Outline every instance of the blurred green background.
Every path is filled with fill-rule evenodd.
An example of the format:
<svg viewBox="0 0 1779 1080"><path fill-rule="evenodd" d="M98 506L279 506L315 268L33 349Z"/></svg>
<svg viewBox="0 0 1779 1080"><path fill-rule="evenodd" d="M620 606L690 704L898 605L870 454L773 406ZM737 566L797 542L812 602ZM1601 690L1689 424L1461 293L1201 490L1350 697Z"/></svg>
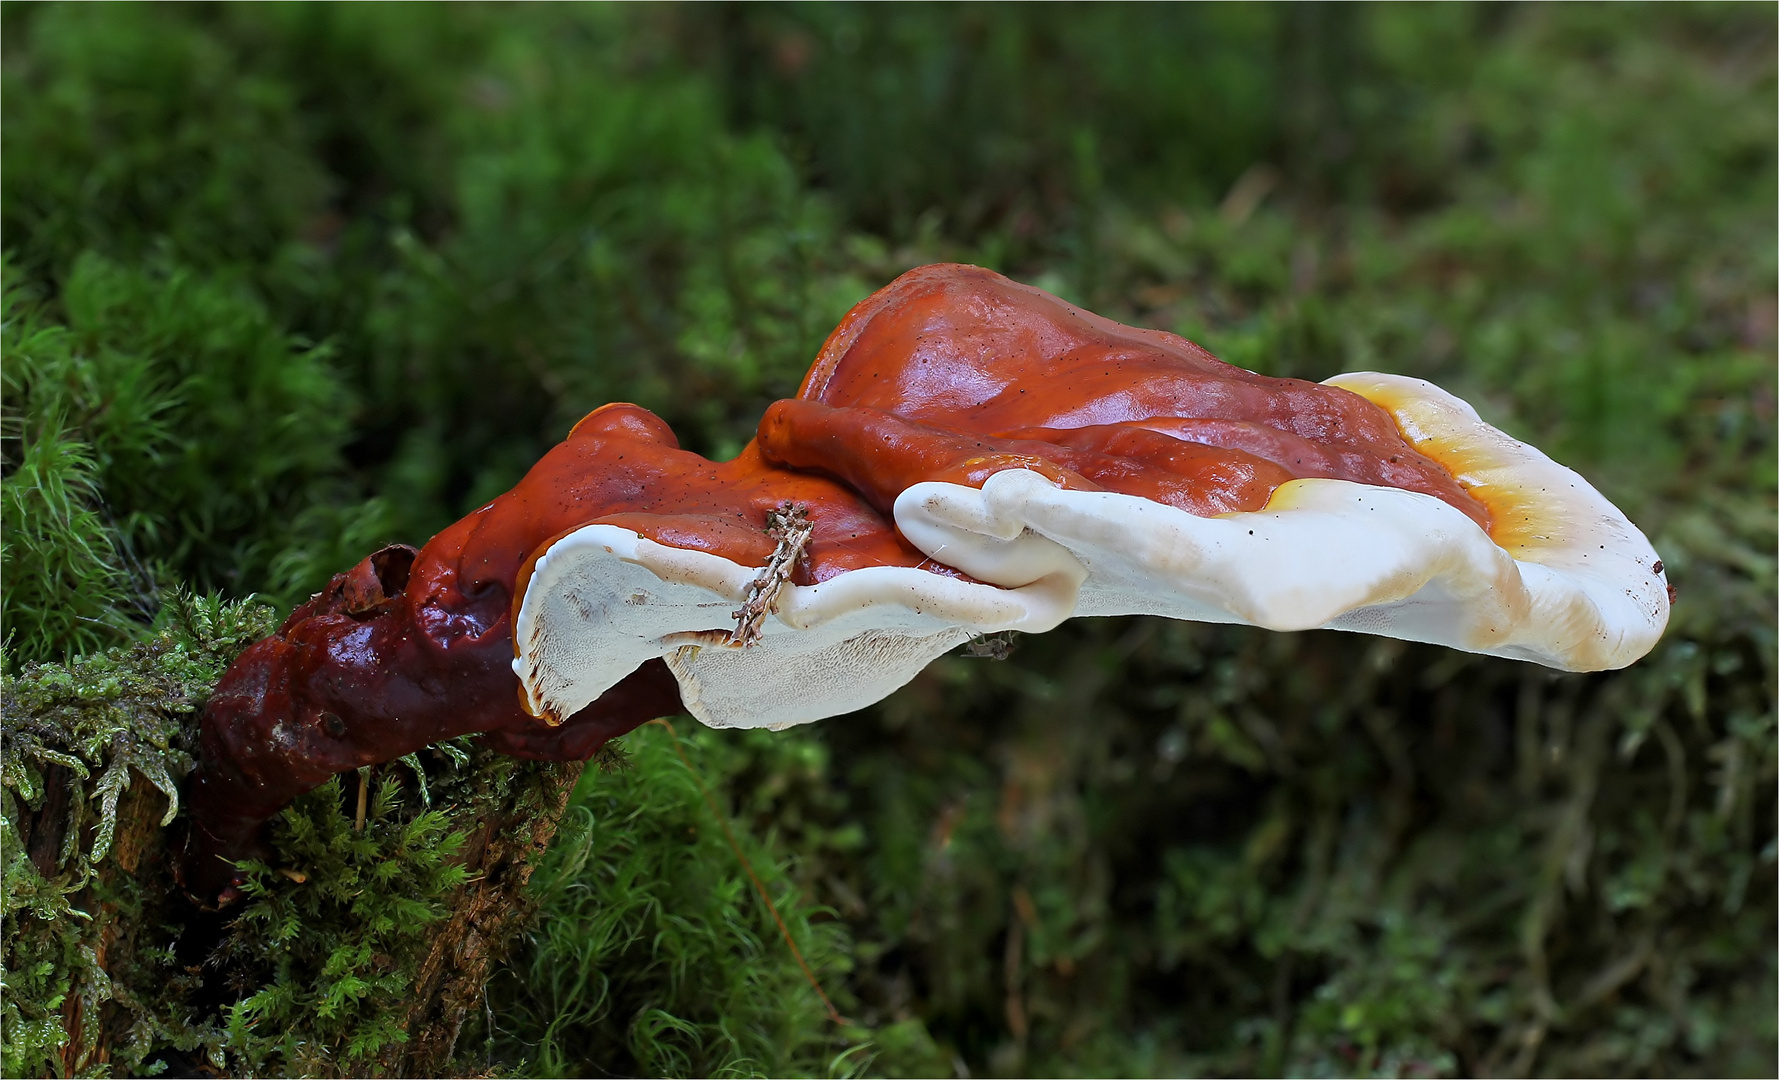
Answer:
<svg viewBox="0 0 1779 1080"><path fill-rule="evenodd" d="M733 454L848 307L908 267L940 259L979 262L1120 320L1180 332L1245 368L1308 379L1367 368L1429 377L1589 477L1652 536L1680 595L1665 643L1630 671L1589 677L1350 634L1285 635L1139 619L1085 620L1022 642L1007 663L949 656L883 705L787 734L681 731L850 1026L831 1025L748 886L664 730L629 736L630 770L588 775L538 888L547 915L497 985L472 1051L482 1066L528 1074L1774 1075L1775 1045L1775 10L1771 5L722 5L13 5L1 8L0 241L4 246L4 634L11 668L139 639L177 586L292 603L384 541L418 542L507 487L584 412L612 399L651 407L703 454Z"/></svg>

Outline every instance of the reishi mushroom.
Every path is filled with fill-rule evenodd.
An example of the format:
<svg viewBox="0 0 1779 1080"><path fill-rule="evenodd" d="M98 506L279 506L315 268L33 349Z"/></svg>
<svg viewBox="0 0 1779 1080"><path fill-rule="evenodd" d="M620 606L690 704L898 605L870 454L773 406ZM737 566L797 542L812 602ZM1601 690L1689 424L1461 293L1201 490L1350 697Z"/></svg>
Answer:
<svg viewBox="0 0 1779 1080"><path fill-rule="evenodd" d="M1644 536L1580 476L1482 422L1466 404L1423 381L1361 372L1318 383L1264 377L1223 363L1179 336L1119 325L981 268L939 264L910 271L854 308L825 343L795 399L774 403L740 456L717 464L681 450L663 422L632 404L596 409L511 491L413 551L387 548L334 582L230 668L206 712L186 871L189 889L212 897L277 807L338 771L396 757L439 739L477 732L495 749L535 758L586 758L608 739L681 706L709 725L783 727L853 710L881 699L970 636L1004 630L1045 631L1072 615L1151 614L1290 630L1324 627L1378 633L1586 671L1626 666L1652 648L1666 623L1669 599L1660 564Z"/></svg>

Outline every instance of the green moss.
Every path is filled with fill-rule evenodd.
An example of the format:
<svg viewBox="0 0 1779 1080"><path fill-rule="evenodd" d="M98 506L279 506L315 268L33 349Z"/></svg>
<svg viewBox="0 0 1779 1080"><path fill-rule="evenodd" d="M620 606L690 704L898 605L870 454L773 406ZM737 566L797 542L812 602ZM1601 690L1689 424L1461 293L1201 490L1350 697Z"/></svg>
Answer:
<svg viewBox="0 0 1779 1080"><path fill-rule="evenodd" d="M158 825L169 825L178 809L177 782L191 768L197 710L222 671L244 647L271 629L270 611L262 607L180 595L165 613L166 628L140 644L81 657L65 665L30 665L0 686L4 752L0 772L5 854L3 918L5 996L2 1000L6 1072L13 1075L60 1072L59 1053L77 1033L84 1043L69 1050L78 1059L98 1044L102 1005L119 1000L142 1030L130 1046L137 1066L164 1045L196 1045L195 1029L166 995L169 954L145 948L140 967L117 979L98 955L121 928L132 936L166 909L171 883L164 870L143 888L111 858L120 798L146 782L164 795ZM76 1034L65 1029L63 1011L70 996L79 996L86 1021Z"/></svg>
<svg viewBox="0 0 1779 1080"><path fill-rule="evenodd" d="M60 275L83 250L131 260L171 248L175 258L205 267L267 258L323 204L329 182L310 154L291 87L257 72L249 59L186 19L168 19L121 4L93 8L15 9L7 12L7 31L29 35L30 50L12 50L5 74L5 120L10 145L29 145L33 152L16 157L0 185L7 242L33 271Z"/></svg>
<svg viewBox="0 0 1779 1080"><path fill-rule="evenodd" d="M4 380L4 428L0 430L6 469L0 477L0 499L8 526L0 540L0 572L8 584L0 603L0 633L10 657L33 660L89 651L128 636L131 581L115 533L102 517L98 468L90 445L80 438L78 385L85 380L66 328L46 323L26 299L18 271L8 262L0 270L4 277L0 306L0 379Z"/></svg>
<svg viewBox="0 0 1779 1080"><path fill-rule="evenodd" d="M90 253L75 262L55 302L66 322L53 320L41 299L29 296L17 270L8 266L4 323L6 471L0 489L13 521L5 540L4 632L16 661L58 658L129 637L154 614L163 579L292 598L320 585L357 550L384 539L381 503L328 503L353 491L339 472L350 401L321 351L278 331L263 308L235 282L178 268L129 269Z"/></svg>
<svg viewBox="0 0 1779 1080"><path fill-rule="evenodd" d="M393 769L376 779L359 774L351 782L376 785L362 830L341 803L342 783L338 777L298 800L279 817L274 832L285 875L264 864L252 863L245 907L234 920L222 957L243 986L259 987L226 1010L229 1048L250 1075L347 1075L371 1072L391 1047L406 1041L405 1022L413 964L445 910L443 901L468 875L455 858L467 837L443 811L426 811L403 821L396 812L403 784Z"/></svg>
<svg viewBox="0 0 1779 1080"><path fill-rule="evenodd" d="M747 767L756 753L779 761L797 748L758 740L744 753L701 731L681 735L683 760L667 730L650 726L625 739L626 766L609 772L588 771L577 791L561 834L534 883L541 910L525 960L501 974L490 992L496 1033L490 1053L545 1075L579 1076L594 1068L645 1075L852 1075L871 1059L868 1031L832 1023L709 809L699 783L721 782L727 772ZM843 991L849 944L840 925L803 895L773 845L743 834L742 852L764 882L810 970L837 992Z"/></svg>

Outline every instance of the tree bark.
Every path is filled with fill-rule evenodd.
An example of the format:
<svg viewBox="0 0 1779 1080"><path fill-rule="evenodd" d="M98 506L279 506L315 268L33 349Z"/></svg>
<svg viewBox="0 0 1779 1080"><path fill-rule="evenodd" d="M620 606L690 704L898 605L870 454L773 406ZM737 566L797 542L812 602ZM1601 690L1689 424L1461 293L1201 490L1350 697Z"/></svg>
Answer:
<svg viewBox="0 0 1779 1080"><path fill-rule="evenodd" d="M126 976L138 968L138 932L144 922L161 920L167 903L166 844L159 823L166 808L166 798L147 783L133 783L119 798L111 855L97 866L91 879L66 897L79 922L80 938L77 949L90 950L91 967L74 970L58 1017L67 1039L57 1056L60 1076L78 1076L110 1064L114 1045L128 1037L135 1021ZM64 766L51 766L43 770L44 791L39 808L26 811L16 823L20 839L37 873L50 882L64 875L63 851L71 824L80 831L79 854L90 852L97 824L95 815L70 813L79 797L72 772ZM119 900L138 890L142 879L161 896L134 918L125 914Z"/></svg>
<svg viewBox="0 0 1779 1080"><path fill-rule="evenodd" d="M452 1075L457 1043L466 1020L482 1006L489 977L509 953L518 932L535 912L524 887L553 837L586 762L528 765L533 791L512 799L503 816L485 822L466 846L465 864L473 876L451 899L451 912L417 970L408 1022L409 1038L394 1075L405 1077L439 1077Z"/></svg>

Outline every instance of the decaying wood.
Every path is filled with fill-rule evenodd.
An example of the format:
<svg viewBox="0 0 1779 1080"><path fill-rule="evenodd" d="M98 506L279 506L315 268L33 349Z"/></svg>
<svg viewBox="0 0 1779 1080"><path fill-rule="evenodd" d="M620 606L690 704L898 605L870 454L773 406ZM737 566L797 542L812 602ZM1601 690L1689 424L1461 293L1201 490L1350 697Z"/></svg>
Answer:
<svg viewBox="0 0 1779 1080"><path fill-rule="evenodd" d="M585 762L525 765L501 807L484 819L462 851L469 879L446 900L447 916L436 928L427 954L416 968L407 1025L410 1038L385 1059L382 1075L412 1077L464 1075L452 1062L464 1023L482 1009L486 984L535 910L524 888L553 837ZM128 992L129 975L151 960L139 951L160 926L196 915L196 910L182 900L170 872L170 845L178 831L160 827L166 798L148 783L132 783L120 800L111 855L98 863L92 878L68 898L74 908L91 916L82 935L110 986L101 991L104 979L77 980L62 1007L61 1024L69 1038L59 1057L63 1076L83 1075L110 1063L139 1019ZM26 849L40 868L56 872L69 818L71 775L59 767L46 768L43 804L18 823ZM201 1056L174 1052L167 1062L180 1075L217 1075ZM139 919L125 918L116 900L131 891L143 900ZM95 822L90 816L80 823L83 845L90 847ZM226 981L228 973L212 969L201 973L205 982ZM197 933L214 937L221 924Z"/></svg>
<svg viewBox="0 0 1779 1080"><path fill-rule="evenodd" d="M472 876L449 900L450 916L439 928L428 954L418 968L408 1022L409 1037L394 1075L408 1077L450 1076L457 1042L466 1021L482 1007L486 985L496 966L506 958L519 930L534 913L524 889L538 861L553 838L585 762L531 765L530 793L519 783L503 814L485 821L466 845L465 863ZM531 807L519 805L528 797Z"/></svg>
<svg viewBox="0 0 1779 1080"><path fill-rule="evenodd" d="M135 1022L123 976L143 962L137 951L139 925L121 917L116 899L139 878L151 892L160 891L163 903L148 905L153 922L163 913L171 882L166 870L166 831L159 826L167 799L148 783L133 783L119 799L111 856L101 861L86 884L68 897L71 907L90 916L87 935L96 965L110 983L107 994L97 993L96 979L78 979L62 1005L61 1024L69 1037L60 1054L62 1076L80 1076L111 1062L112 1048L128 1037ZM38 871L48 878L57 877L73 800L71 772L59 766L44 770L44 803L38 812L26 815L22 837ZM82 850L90 850L98 822L89 817L80 823Z"/></svg>

